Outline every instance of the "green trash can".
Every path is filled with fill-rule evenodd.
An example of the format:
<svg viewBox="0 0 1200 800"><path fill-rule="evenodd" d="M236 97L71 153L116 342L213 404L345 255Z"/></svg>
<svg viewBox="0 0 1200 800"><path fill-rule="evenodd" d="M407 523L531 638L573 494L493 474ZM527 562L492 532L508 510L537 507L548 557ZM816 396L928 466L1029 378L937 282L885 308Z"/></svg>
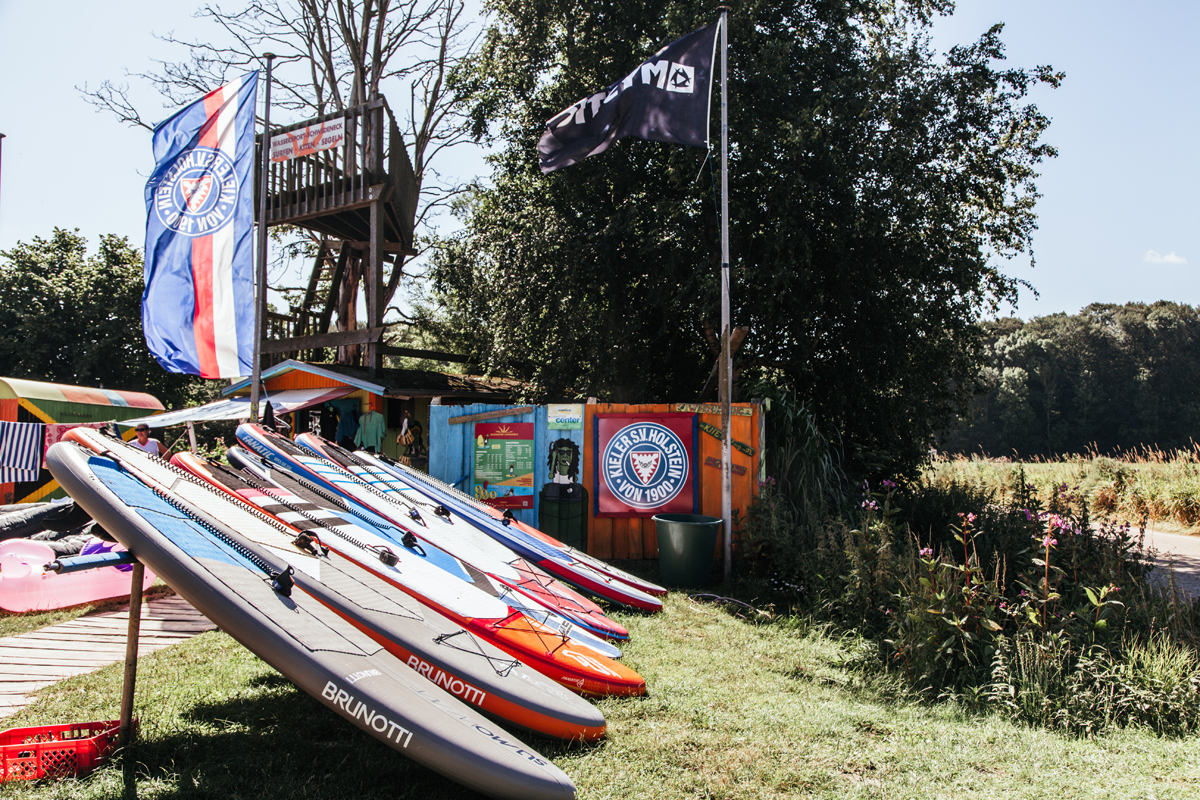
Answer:
<svg viewBox="0 0 1200 800"><path fill-rule="evenodd" d="M659 554L660 581L665 585L689 588L699 588L708 584L717 539L721 526L721 519L702 515L684 514L659 514L654 517Z"/></svg>

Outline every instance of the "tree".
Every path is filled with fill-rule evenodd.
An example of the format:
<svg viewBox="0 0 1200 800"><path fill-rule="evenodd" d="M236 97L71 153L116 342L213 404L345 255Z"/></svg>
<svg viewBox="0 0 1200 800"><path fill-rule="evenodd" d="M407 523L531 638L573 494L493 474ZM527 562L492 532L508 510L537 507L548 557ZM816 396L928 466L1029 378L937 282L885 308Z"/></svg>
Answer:
<svg viewBox="0 0 1200 800"><path fill-rule="evenodd" d="M146 350L141 325L142 257L123 236L102 235L98 252L88 257L85 239L77 233L56 227L49 240L36 237L29 243L20 242L0 256L0 364L0 375L84 386L150 392L169 406L188 405L200 390L198 378L165 372Z"/></svg>
<svg viewBox="0 0 1200 800"><path fill-rule="evenodd" d="M471 87L458 76L458 65L473 46L462 0L248 0L242 9L230 11L206 2L195 16L212 24L212 38L184 39L169 35L162 38L187 50L188 60L160 63L160 70L133 74L152 85L165 97L171 112L247 70L259 68L262 53L270 49L278 56L274 70L273 111L290 112L294 122L359 105L392 87L406 98L397 108L422 202L416 220L418 228L462 188L445 182L433 166L439 155L468 140L468 121L460 109ZM152 130L154 123L130 100L129 87L105 80L94 90L82 87L86 100L128 124ZM315 235L304 240L283 242L289 251L315 256ZM384 273L384 307L390 306L400 279ZM343 328L354 328L355 319L340 319ZM398 257L393 270L403 270L404 260ZM271 120L277 125L284 123L277 115ZM357 293L357 276L350 292Z"/></svg>
<svg viewBox="0 0 1200 800"><path fill-rule="evenodd" d="M1061 77L1049 68L1002 69L1001 25L937 58L927 38L931 16L951 5L941 1L747 0L730 13L730 148L733 323L751 327L737 363L743 383L765 377L796 391L827 428L843 433L852 467L868 473L912 469L925 455L934 431L944 428L969 398L983 353L978 321L1018 288L993 262L1031 249L1038 163L1055 152L1041 140L1049 121L1024 99L1034 84L1057 85ZM493 185L462 204L465 233L440 248L432 273L445 318L486 366L533 380L536 394L646 401L694 399L712 364L704 333L718 317L719 244L711 164L701 150L624 139L605 154L544 177L538 173L534 147L547 118L632 69L659 46L712 20L712 8L681 2L647 4L625 0L495 0L495 16L476 67L488 80L476 113L477 133L491 129L503 146L494 159Z"/></svg>
<svg viewBox="0 0 1200 800"><path fill-rule="evenodd" d="M1200 414L1200 317L1194 307L1162 301L1152 304L1091 304L1077 315L1054 314L1027 322L1005 320L988 324L988 364L982 369L980 383L987 389L976 401L967 425L946 435L945 449L960 452L981 449L988 453L1050 456L1094 450L1104 453L1154 446L1170 449L1191 447Z"/></svg>

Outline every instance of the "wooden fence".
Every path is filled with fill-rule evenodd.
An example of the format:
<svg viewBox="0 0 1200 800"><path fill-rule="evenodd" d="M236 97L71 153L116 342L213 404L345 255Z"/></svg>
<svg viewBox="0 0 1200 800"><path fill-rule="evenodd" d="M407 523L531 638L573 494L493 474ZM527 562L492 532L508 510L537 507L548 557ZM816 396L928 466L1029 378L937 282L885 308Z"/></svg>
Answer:
<svg viewBox="0 0 1200 800"><path fill-rule="evenodd" d="M452 419L488 414L487 422L534 423L534 509L513 511L519 520L538 526L537 490L551 479L547 452L552 441L566 437L582 448L580 483L589 491L587 552L603 559L655 559L658 555L654 521L649 518L596 518L593 511L596 482L593 467L594 414L697 412L702 430L697 434L695 467L699 472L699 514L721 517L721 441L702 428L720 429L721 421L718 409L710 404L653 404L649 405L585 404L582 430L550 430L546 406L509 406L477 404L466 406L430 406L430 474L467 492L470 488L474 453L474 425L452 423ZM731 450L734 468L731 505L743 513L757 493L764 432L761 408L758 404L736 404L731 424L733 441L742 447ZM505 411L511 413L491 417Z"/></svg>

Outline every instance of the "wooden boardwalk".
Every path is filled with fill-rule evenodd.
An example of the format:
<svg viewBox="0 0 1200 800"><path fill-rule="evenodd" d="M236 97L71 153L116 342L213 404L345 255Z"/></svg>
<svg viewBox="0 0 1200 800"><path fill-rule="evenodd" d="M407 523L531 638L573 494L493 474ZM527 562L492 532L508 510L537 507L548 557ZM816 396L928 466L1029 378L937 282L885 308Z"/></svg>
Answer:
<svg viewBox="0 0 1200 800"><path fill-rule="evenodd" d="M127 608L117 611L88 615L28 633L0 638L0 719L13 714L29 703L29 694L65 678L87 673L116 662L124 662L129 615ZM139 656L151 652L217 627L181 598L171 596L143 602L139 635Z"/></svg>

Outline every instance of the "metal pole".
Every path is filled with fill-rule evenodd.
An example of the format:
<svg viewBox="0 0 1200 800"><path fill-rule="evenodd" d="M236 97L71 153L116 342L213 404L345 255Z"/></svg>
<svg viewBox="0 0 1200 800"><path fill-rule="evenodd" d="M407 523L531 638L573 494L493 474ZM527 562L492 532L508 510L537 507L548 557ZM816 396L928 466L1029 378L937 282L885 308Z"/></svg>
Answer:
<svg viewBox="0 0 1200 800"><path fill-rule="evenodd" d="M140 632L140 617L142 601L142 590L144 578L144 565L135 561L131 573L131 588L123 687L118 734L118 745L123 747L129 744L132 735L134 699L137 667L138 648Z"/></svg>
<svg viewBox="0 0 1200 800"><path fill-rule="evenodd" d="M722 518L724 534L724 577L727 582L732 578L732 482L731 459L731 353L729 218L728 173L728 111L727 32L729 7L721 6L721 171L722 175L721 190L721 316L722 338L720 372L720 393L722 424Z"/></svg>
<svg viewBox="0 0 1200 800"><path fill-rule="evenodd" d="M6 135L0 132L0 169L2 169L2 142ZM0 185L2 185L2 181L0 181Z"/></svg>
<svg viewBox="0 0 1200 800"><path fill-rule="evenodd" d="M264 113L264 129L262 139L262 163L258 202L258 240L256 278L255 282L257 293L254 320L255 335L253 352L250 421L257 422L261 377L261 344L266 313L267 289L266 271L267 253L267 186L269 178L270 158L270 122L272 66L275 54L268 52L263 55L267 62L266 71Z"/></svg>
<svg viewBox="0 0 1200 800"><path fill-rule="evenodd" d="M194 421L188 420L186 424L187 428L187 433L189 438L190 450L192 454L196 454L198 450L198 445L194 428Z"/></svg>

